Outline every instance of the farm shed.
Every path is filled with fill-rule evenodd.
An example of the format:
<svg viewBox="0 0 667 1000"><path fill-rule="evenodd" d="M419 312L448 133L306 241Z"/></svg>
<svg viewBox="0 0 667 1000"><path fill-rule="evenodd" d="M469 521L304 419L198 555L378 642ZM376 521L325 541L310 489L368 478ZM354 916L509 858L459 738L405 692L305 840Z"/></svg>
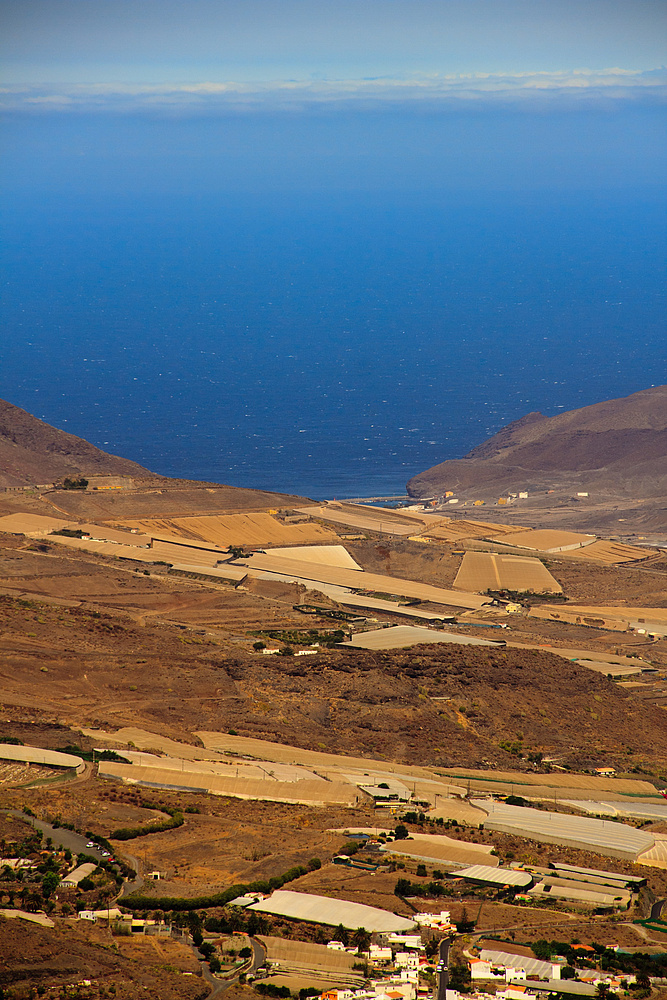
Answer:
<svg viewBox="0 0 667 1000"><path fill-rule="evenodd" d="M596 535L549 529L536 529L509 534L505 534L494 538L495 541L518 548L523 548L552 553L566 552L572 550L576 550L593 543L598 539Z"/></svg>
<svg viewBox="0 0 667 1000"><path fill-rule="evenodd" d="M491 602L487 598L404 579L365 571L318 564L276 555L269 551L254 554L238 560L253 572L257 570L294 578L307 583L317 582L347 587L353 590L362 590L375 594L390 594L455 607L477 610Z"/></svg>
<svg viewBox="0 0 667 1000"><path fill-rule="evenodd" d="M400 625L388 628L375 630L357 634L351 640L347 640L340 645L374 650L404 648L419 644L446 643L492 647L504 647L506 643L482 639L461 634L450 633L418 626Z"/></svg>
<svg viewBox="0 0 667 1000"><path fill-rule="evenodd" d="M571 805L590 814L598 816L623 816L659 822L667 822L667 801L653 803L626 801L611 802L607 801L581 800L566 800L565 804Z"/></svg>
<svg viewBox="0 0 667 1000"><path fill-rule="evenodd" d="M583 884L564 879L546 879L527 891L530 896L536 898L548 898L559 899L591 906L607 908L627 908L632 895L627 890L617 889L609 889L605 892L603 887L593 887L585 888Z"/></svg>
<svg viewBox="0 0 667 1000"><path fill-rule="evenodd" d="M362 927L371 932L412 930L415 926L415 922L378 908L322 896L279 889L268 898L250 906L249 910L279 915L294 919L336 926L340 924L350 929Z"/></svg>
<svg viewBox="0 0 667 1000"><path fill-rule="evenodd" d="M445 835L415 834L410 838L389 843L380 848L383 853L408 857L418 861L425 861L438 863L448 867L465 867L483 862L491 871L498 863L497 858L491 854L492 847L488 845L480 845L454 839Z"/></svg>
<svg viewBox="0 0 667 1000"><path fill-rule="evenodd" d="M85 763L81 757L56 751L27 746L19 746L12 744L0 744L0 759L39 764L45 766L69 769L74 769L78 774L85 769Z"/></svg>
<svg viewBox="0 0 667 1000"><path fill-rule="evenodd" d="M520 870L500 868L480 864L459 870L455 873L457 877L476 883L500 887L509 886L524 889L533 885L534 877L528 872Z"/></svg>
<svg viewBox="0 0 667 1000"><path fill-rule="evenodd" d="M574 847L604 855L636 862L643 853L652 849L655 844L655 836L617 822L563 814L510 805L489 800L477 800L473 803L489 813L484 825L485 829L508 833L542 842Z"/></svg>
<svg viewBox="0 0 667 1000"><path fill-rule="evenodd" d="M0 532L21 535L38 538L48 536L52 531L66 529L74 529L78 526L75 522L42 515L19 512L0 517Z"/></svg>
<svg viewBox="0 0 667 1000"><path fill-rule="evenodd" d="M78 866L66 876L59 883L62 888L72 888L78 886L81 881L89 877L96 870L97 866L95 863L88 862Z"/></svg>
<svg viewBox="0 0 667 1000"><path fill-rule="evenodd" d="M623 887L633 888L635 890L645 885L647 881L645 877L579 867L556 861L549 866L559 873L563 873L564 877L595 883L609 885L616 884Z"/></svg>
<svg viewBox="0 0 667 1000"><path fill-rule="evenodd" d="M498 966L523 971L530 976L535 975L541 978L552 978L554 969L554 965L550 962L522 955L494 949L482 949L480 955L482 961L490 962L494 966Z"/></svg>
<svg viewBox="0 0 667 1000"><path fill-rule="evenodd" d="M100 777L120 780L128 784L137 784L147 787L186 792L205 792L210 794L250 800L259 800L316 806L334 805L355 806L362 797L355 787L348 783L318 780L282 781L269 778L258 779L223 775L214 773L183 771L167 767L134 765L111 762L101 762L99 773Z"/></svg>

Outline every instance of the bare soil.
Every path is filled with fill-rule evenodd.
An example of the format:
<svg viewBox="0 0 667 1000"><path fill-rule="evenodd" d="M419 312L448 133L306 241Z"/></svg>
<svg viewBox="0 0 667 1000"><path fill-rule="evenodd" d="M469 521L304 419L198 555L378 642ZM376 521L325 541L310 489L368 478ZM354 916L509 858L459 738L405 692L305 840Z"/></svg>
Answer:
<svg viewBox="0 0 667 1000"><path fill-rule="evenodd" d="M30 990L41 985L55 987L80 983L85 979L92 982L85 995L94 998L106 996L110 985L115 987L117 1000L136 1000L140 997L153 996L165 1000L203 1000L211 990L201 978L198 964L187 946L166 938L134 938L114 937L100 925L92 925L71 919L57 920L54 928L46 928L18 919L0 919L0 985L12 989L11 996L21 1000L31 995Z"/></svg>

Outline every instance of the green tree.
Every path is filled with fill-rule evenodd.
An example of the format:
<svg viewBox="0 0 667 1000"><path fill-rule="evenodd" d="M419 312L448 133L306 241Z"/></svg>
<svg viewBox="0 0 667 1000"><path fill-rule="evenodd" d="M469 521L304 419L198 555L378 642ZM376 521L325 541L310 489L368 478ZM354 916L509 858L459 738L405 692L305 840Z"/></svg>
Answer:
<svg viewBox="0 0 667 1000"><path fill-rule="evenodd" d="M540 939L531 945L531 949L536 957L537 958L543 961L549 961L552 956L552 949L551 944L544 939Z"/></svg>
<svg viewBox="0 0 667 1000"><path fill-rule="evenodd" d="M347 929L340 923L335 929L333 933L333 940L341 942L346 948L349 942L349 937Z"/></svg>
<svg viewBox="0 0 667 1000"><path fill-rule="evenodd" d="M49 898L55 891L59 884L60 880L59 873L52 871L44 875L42 882L42 892L45 898Z"/></svg>
<svg viewBox="0 0 667 1000"><path fill-rule="evenodd" d="M407 839L409 836L409 830L402 824L400 824L395 827L394 833L395 839L398 840Z"/></svg>
<svg viewBox="0 0 667 1000"><path fill-rule="evenodd" d="M474 929L475 924L473 920L470 919L466 908L464 907L460 918L455 925L459 933L467 933Z"/></svg>
<svg viewBox="0 0 667 1000"><path fill-rule="evenodd" d="M471 976L468 966L460 961L457 961L449 967L449 988L462 992L470 992Z"/></svg>
<svg viewBox="0 0 667 1000"><path fill-rule="evenodd" d="M352 938L352 943L359 954L368 950L371 942L371 934L364 927L358 927L355 931Z"/></svg>

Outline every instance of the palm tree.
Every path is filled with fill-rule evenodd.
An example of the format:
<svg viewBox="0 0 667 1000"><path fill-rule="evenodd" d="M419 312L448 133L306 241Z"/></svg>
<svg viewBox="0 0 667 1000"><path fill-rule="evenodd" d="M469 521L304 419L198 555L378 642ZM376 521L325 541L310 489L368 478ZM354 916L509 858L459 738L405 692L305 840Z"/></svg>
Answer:
<svg viewBox="0 0 667 1000"><path fill-rule="evenodd" d="M371 934L363 927L359 927L354 933L352 939L352 943L357 950L358 955L369 950L371 939Z"/></svg>

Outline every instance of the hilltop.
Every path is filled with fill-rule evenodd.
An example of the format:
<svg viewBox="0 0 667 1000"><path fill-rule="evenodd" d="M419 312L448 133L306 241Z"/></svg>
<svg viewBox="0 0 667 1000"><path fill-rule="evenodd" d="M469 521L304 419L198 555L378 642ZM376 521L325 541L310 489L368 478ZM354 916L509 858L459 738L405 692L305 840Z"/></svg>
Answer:
<svg viewBox="0 0 667 1000"><path fill-rule="evenodd" d="M0 400L0 487L7 487L52 482L63 478L83 475L146 476L151 474L135 462L106 453L83 439L58 429L40 420L24 410L4 400Z"/></svg>
<svg viewBox="0 0 667 1000"><path fill-rule="evenodd" d="M138 509L147 514L208 513L262 509L294 503L309 503L304 497L214 483L175 479L155 474L130 460L104 452L87 441L52 426L7 401L0 400L0 488L56 483L67 477L113 476L126 478L124 488L109 495L103 492L75 490L60 496L54 511L85 519L133 516ZM3 513L17 509L45 513L44 496L35 500L21 494L7 494L2 505Z"/></svg>
<svg viewBox="0 0 667 1000"><path fill-rule="evenodd" d="M537 413L531 413L501 429L498 433L460 459L445 461L413 477L406 485L412 497L432 496L449 490L464 494L471 499L491 497L521 490L531 493L538 491L585 492L611 501L652 500L652 508L667 495L667 385L647 389L624 398L610 400L550 417Z"/></svg>

